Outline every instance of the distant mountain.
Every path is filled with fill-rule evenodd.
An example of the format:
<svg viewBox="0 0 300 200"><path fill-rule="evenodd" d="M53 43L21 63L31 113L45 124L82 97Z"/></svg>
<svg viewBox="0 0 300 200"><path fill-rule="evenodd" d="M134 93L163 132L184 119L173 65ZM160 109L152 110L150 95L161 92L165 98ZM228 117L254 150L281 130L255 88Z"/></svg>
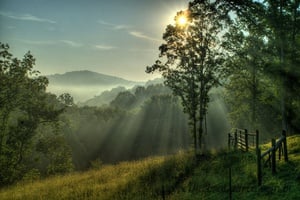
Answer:
<svg viewBox="0 0 300 200"><path fill-rule="evenodd" d="M62 74L47 75L49 81L49 85L47 88L48 91L57 95L64 93L69 93L74 99L76 103L81 102L87 101L87 100L99 95L104 91L121 86L127 89L131 88L136 85L143 85L146 83L140 82L130 81L119 77L102 74L95 72L85 70L83 71L73 71ZM108 97L104 97L101 101L106 102Z"/></svg>
<svg viewBox="0 0 300 200"><path fill-rule="evenodd" d="M77 71L67 72L63 74L59 74L49 75L46 77L49 79L50 85L61 85L68 86L66 85L77 86L82 86L99 85L104 86L115 85L130 86L128 85L142 84L139 82L137 82L126 80L122 78L117 77L98 73L86 70L82 70L84 71Z"/></svg>
<svg viewBox="0 0 300 200"><path fill-rule="evenodd" d="M107 90L103 92L99 95L92 98L82 103L77 104L80 106L99 106L99 107L106 104L109 105L110 102L121 92L126 91L126 88L121 86L119 86L119 87L111 89L112 90Z"/></svg>
<svg viewBox="0 0 300 200"><path fill-rule="evenodd" d="M155 78L155 79L147 81L145 84L146 87L150 85L163 84L164 83L164 79L162 78Z"/></svg>

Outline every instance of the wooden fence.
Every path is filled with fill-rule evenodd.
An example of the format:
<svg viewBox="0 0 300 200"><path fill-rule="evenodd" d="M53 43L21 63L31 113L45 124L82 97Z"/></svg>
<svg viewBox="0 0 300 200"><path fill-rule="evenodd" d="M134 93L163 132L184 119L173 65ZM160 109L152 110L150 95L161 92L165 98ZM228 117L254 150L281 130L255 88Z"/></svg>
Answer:
<svg viewBox="0 0 300 200"><path fill-rule="evenodd" d="M272 139L271 142L272 146L267 150L265 152L261 152L261 150L259 147L259 132L257 129L255 133L248 133L247 129L243 129L235 128L232 133L228 133L228 148L231 149L232 147L236 150L241 150L247 153L251 148L256 150L257 162L257 175L258 185L261 186L262 184L262 170L263 166L269 165L272 171L272 175L276 173L276 152L278 152L278 159L280 160L283 155L285 162L289 161L288 160L287 145L286 135L286 131L282 131L282 135L276 142L276 139Z"/></svg>
<svg viewBox="0 0 300 200"><path fill-rule="evenodd" d="M251 148L257 149L259 144L259 132L257 129L255 133L248 133L248 131L247 129L243 129L235 128L232 133L228 133L228 148L231 149L232 145L235 150L239 149L246 152Z"/></svg>
<svg viewBox="0 0 300 200"><path fill-rule="evenodd" d="M258 185L261 186L262 184L262 163L265 167L266 164L269 164L271 166L272 174L275 174L276 172L276 151L278 151L278 158L280 161L282 154L286 163L288 160L287 146L286 135L286 131L282 131L282 135L277 141L274 139L271 140L271 142L272 146L266 151L262 153L260 148L257 148L256 155L257 153L257 173ZM263 163L264 158L267 158L265 162Z"/></svg>

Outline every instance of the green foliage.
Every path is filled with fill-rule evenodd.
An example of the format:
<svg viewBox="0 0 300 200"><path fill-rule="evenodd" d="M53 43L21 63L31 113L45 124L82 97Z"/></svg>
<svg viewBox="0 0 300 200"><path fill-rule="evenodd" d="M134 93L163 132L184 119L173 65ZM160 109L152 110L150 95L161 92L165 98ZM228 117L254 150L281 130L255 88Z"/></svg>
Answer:
<svg viewBox="0 0 300 200"><path fill-rule="evenodd" d="M123 109L130 109L135 105L136 101L135 95L128 91L123 91L125 92L120 92L117 96L110 104L112 106L114 106Z"/></svg>
<svg viewBox="0 0 300 200"><path fill-rule="evenodd" d="M103 165L103 163L99 158L90 162L92 163L89 165L91 165L91 169L100 169Z"/></svg>
<svg viewBox="0 0 300 200"><path fill-rule="evenodd" d="M226 81L227 86L227 98L230 108L230 113L233 126L237 126L250 128L254 130L258 129L266 135L279 130L284 129L292 133L297 131L300 127L294 121L298 118L299 108L296 102L299 102L299 58L299 43L297 39L300 33L299 13L299 1L267 1L263 2L257 1L246 1L252 5L247 7L243 6L236 11L237 17L232 25L231 30L227 35L227 41L224 46L231 52L231 58L225 62L229 65L226 69L230 79Z"/></svg>
<svg viewBox="0 0 300 200"><path fill-rule="evenodd" d="M61 129L65 133L68 143L71 147L74 163L76 169L88 169L94 160L99 159L104 163L113 163L125 160L130 160L144 157L152 155L163 155L176 152L180 149L189 149L190 141L188 134L187 119L182 110L179 99L171 95L168 88L160 84L161 85L151 85L147 87L138 87L133 91L126 92L134 102L130 107L128 102L120 106L127 99L120 98L124 93L120 93L112 103L115 106L91 107L68 107L62 117L65 125Z"/></svg>
<svg viewBox="0 0 300 200"><path fill-rule="evenodd" d="M69 146L67 144L65 138L61 135L47 134L49 135L42 135L38 140L36 146L36 151L40 153L42 153L42 157L47 160L43 163L47 163L46 172L49 176L50 175L61 173L64 173L72 171L73 167L72 159L71 154L71 150Z"/></svg>
<svg viewBox="0 0 300 200"><path fill-rule="evenodd" d="M39 180L41 176L40 171L37 169L32 169L27 172L26 173L23 177L22 180L24 182L31 182Z"/></svg>
<svg viewBox="0 0 300 200"><path fill-rule="evenodd" d="M187 25L180 25L178 22L174 25L168 25L163 36L165 43L159 47L162 59L158 60L151 67L147 67L146 72L149 73L159 71L165 79L165 84L171 88L175 95L180 97L185 111L189 116L194 142L194 147L196 151L198 147L202 150L202 137L204 130L204 121L206 117L209 99L209 93L212 87L219 85L221 73L226 54L222 44L222 38L229 18L227 14L219 4L221 2L201 1L193 1L189 3L189 8L185 11L178 12L174 21L183 16L189 19ZM199 130L198 135L195 133Z"/></svg>
<svg viewBox="0 0 300 200"><path fill-rule="evenodd" d="M67 106L72 106L74 105L74 101L73 97L69 94L67 93L63 93L65 94L61 94L58 98L59 101L63 104Z"/></svg>
<svg viewBox="0 0 300 200"><path fill-rule="evenodd" d="M20 60L11 56L13 55L8 52L10 46L0 43L0 130L0 185L4 185L12 183L18 180L22 179L23 175L28 171L30 156L34 150L34 139L37 133L37 128L42 124L48 124L57 120L58 117L62 112L61 106L57 102L56 97L45 92L48 81L45 77L39 76L39 72L34 70L35 59L29 52L25 54L24 58Z"/></svg>

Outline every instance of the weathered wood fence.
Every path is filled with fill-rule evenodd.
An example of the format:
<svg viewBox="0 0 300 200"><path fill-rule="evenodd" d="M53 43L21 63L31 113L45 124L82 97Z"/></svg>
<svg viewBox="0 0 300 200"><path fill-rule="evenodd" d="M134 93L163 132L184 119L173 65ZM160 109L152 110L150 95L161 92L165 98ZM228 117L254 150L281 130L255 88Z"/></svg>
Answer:
<svg viewBox="0 0 300 200"><path fill-rule="evenodd" d="M276 151L278 151L278 158L280 161L282 154L284 158L284 161L288 162L287 144L286 135L286 131L282 131L282 136L276 141L277 140L273 138L271 141L272 146L266 151L262 153L260 148L257 148L256 155L257 153L257 173L258 185L261 186L262 184L262 167L267 165L268 163L271 168L272 172L272 174L275 174L276 172ZM263 164L264 158L267 158L265 162Z"/></svg>
<svg viewBox="0 0 300 200"><path fill-rule="evenodd" d="M233 129L233 132L229 133L228 134L228 148L231 149L232 147L236 150L239 149L246 152L251 148L257 149L259 144L259 132L257 129L255 133L248 133L248 130L246 129L242 129L237 128Z"/></svg>
<svg viewBox="0 0 300 200"><path fill-rule="evenodd" d="M265 152L261 152L261 148L259 148L259 132L257 129L255 133L248 133L248 129L242 129L236 128L230 133L228 133L228 148L231 149L232 147L236 150L241 150L247 153L251 149L256 150L257 164L257 175L258 185L261 186L262 184L262 171L263 167L269 165L272 171L272 175L276 173L276 152L278 152L278 159L280 160L283 155L284 161L288 162L287 144L286 135L286 131L282 131L282 135L276 142L276 139L272 139L271 142L272 146L267 150Z"/></svg>

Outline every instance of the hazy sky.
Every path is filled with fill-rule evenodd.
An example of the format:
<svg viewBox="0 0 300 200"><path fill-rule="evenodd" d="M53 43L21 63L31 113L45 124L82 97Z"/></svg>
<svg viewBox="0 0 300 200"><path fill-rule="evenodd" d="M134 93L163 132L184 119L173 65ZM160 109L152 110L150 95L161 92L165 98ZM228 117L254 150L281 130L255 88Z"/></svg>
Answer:
<svg viewBox="0 0 300 200"><path fill-rule="evenodd" d="M166 25L171 23L177 11L187 8L188 0L0 0L0 42L9 44L14 55L21 58L29 49L37 60L36 65L36 69L40 70L43 74L63 73L67 71L80 70L90 70L106 74L118 76L132 80L141 80L154 78L145 73L145 67L154 63L159 53L158 48L162 41L162 35L165 29Z"/></svg>

